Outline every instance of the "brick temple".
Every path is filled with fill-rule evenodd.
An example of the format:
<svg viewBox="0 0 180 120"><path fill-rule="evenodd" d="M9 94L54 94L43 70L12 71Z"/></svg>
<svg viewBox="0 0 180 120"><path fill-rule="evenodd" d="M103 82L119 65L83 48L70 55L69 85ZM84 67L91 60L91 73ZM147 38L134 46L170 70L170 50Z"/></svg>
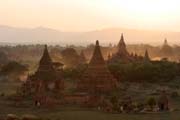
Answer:
<svg viewBox="0 0 180 120"><path fill-rule="evenodd" d="M39 66L37 70L33 75L29 75L27 80L22 87L23 89L23 94L30 95L34 96L36 100L37 99L41 99L41 98L45 100L45 98L58 96L64 88L64 82L62 78L62 66L64 65L58 62L52 62L52 60L49 54L47 47L47 45L45 45L44 51L39 63Z"/></svg>
<svg viewBox="0 0 180 120"><path fill-rule="evenodd" d="M137 55L136 53L132 53L130 54L127 49L123 34L121 34L121 37L116 49L116 52L111 55L109 53L108 58L108 63L123 63L138 62L143 62L144 59L148 58L146 59L150 59L149 56L148 51L145 52L145 56L143 57L143 56ZM145 58L144 57L145 57L147 57Z"/></svg>
<svg viewBox="0 0 180 120"><path fill-rule="evenodd" d="M102 55L99 43L99 41L96 41L96 43L92 58L91 59L87 69L82 76L82 78L78 81L77 85L77 89L84 92L97 93L109 92L110 91L117 87L117 82L115 78L112 75L108 69L108 68L104 59Z"/></svg>
<svg viewBox="0 0 180 120"><path fill-rule="evenodd" d="M162 44L161 52L161 56L165 58L169 58L168 57L173 55L173 49L168 43L167 39L165 39L164 42L163 46Z"/></svg>

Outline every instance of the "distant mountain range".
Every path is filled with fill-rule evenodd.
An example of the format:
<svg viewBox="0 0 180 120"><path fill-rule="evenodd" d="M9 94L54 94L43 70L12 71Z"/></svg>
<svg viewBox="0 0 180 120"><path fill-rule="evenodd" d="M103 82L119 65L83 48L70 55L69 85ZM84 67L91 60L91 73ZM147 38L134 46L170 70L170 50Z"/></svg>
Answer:
<svg viewBox="0 0 180 120"><path fill-rule="evenodd" d="M119 28L113 28L98 30L86 32L63 32L58 30L42 27L38 27L33 29L27 28L18 28L6 26L0 26L0 44L2 45L29 44L39 44L37 43L44 44L50 44L69 45L73 45L71 44L78 45L86 45L92 43L93 43L98 39L102 45L107 45L110 43L115 44L119 41L121 33L124 33L124 35L126 43L131 44L147 44L158 45L162 44L164 39L167 38L169 43L172 44L180 44L180 32L168 32L162 31L142 30L129 29Z"/></svg>

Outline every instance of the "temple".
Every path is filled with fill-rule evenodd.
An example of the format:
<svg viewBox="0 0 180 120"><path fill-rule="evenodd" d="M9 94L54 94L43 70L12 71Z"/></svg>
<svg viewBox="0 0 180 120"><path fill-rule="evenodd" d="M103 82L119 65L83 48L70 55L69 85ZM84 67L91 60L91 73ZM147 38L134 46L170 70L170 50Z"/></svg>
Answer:
<svg viewBox="0 0 180 120"><path fill-rule="evenodd" d="M128 51L127 50L126 45L124 41L124 37L122 33L121 35L121 38L118 44L118 48L117 55L124 57L128 57L129 55Z"/></svg>
<svg viewBox="0 0 180 120"><path fill-rule="evenodd" d="M172 56L173 52L172 48L168 43L167 38L166 40L165 38L164 43L161 49L161 56L163 57L167 57Z"/></svg>
<svg viewBox="0 0 180 120"><path fill-rule="evenodd" d="M93 93L103 93L112 91L117 85L117 81L111 74L107 67L106 62L105 62L100 49L99 42L97 39L93 55L91 59L87 69L84 74L83 74L81 79L78 81L77 85L77 89L84 92Z"/></svg>
<svg viewBox="0 0 180 120"><path fill-rule="evenodd" d="M121 37L119 42L117 46L117 50L116 53L112 54L111 58L107 58L110 59L107 61L111 63L118 62L126 62L124 63L131 62L133 60L133 56L132 56L128 53L124 39L123 33L122 35L121 33Z"/></svg>
<svg viewBox="0 0 180 120"><path fill-rule="evenodd" d="M45 45L45 47L42 58L40 59L39 66L36 72L32 75L28 76L28 78L26 82L24 84L22 88L23 88L24 94L28 95L32 95L33 96L37 99L43 98L44 99L48 97L51 97L58 96L64 88L64 83L62 79L62 68L63 64L58 62L52 62L52 60L49 54L47 47L47 45Z"/></svg>
<svg viewBox="0 0 180 120"><path fill-rule="evenodd" d="M144 58L144 62L150 62L151 60L149 56L148 50L146 50L145 53Z"/></svg>

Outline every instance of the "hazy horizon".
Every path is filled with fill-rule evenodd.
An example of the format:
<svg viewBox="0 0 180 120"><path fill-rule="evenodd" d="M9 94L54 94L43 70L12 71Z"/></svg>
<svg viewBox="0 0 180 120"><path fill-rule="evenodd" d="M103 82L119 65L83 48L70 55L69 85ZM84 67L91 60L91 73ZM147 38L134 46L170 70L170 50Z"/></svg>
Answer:
<svg viewBox="0 0 180 120"><path fill-rule="evenodd" d="M91 30L85 30L81 31L71 30L65 31L67 30L58 29L50 27L44 26L39 25L30 27L28 26L13 26L2 24L0 24L0 27L7 27L11 28L24 29L49 29L61 32L65 32L69 33L67 32L72 33L70 32L77 33L91 32L94 31L107 30L111 29L113 30L118 29L122 29L135 30L144 31L159 32L180 32L180 29L179 31L173 30L167 30L161 29L163 30L159 29L152 29L148 28L150 29L144 28L145 29L141 28L136 28L120 27L109 27L99 28L95 28ZM123 34L123 31L122 32Z"/></svg>
<svg viewBox="0 0 180 120"><path fill-rule="evenodd" d="M163 43L165 38L167 38L168 42L170 45L174 45L174 44L178 45L180 44L179 40L180 36L179 37L180 32L163 31L143 30L134 29L118 28L108 28L104 29L85 32L66 32L44 27L28 28L21 28L8 26L4 26L0 25L0 41L2 44L5 43L9 43L30 44L59 44L64 46L65 45L81 45L85 46L89 44L94 43L94 41L98 39L100 41L101 45L108 45L109 43L116 44L118 43L122 32L124 34L125 42L128 44L149 44L155 46L164 44Z"/></svg>
<svg viewBox="0 0 180 120"><path fill-rule="evenodd" d="M170 44L180 44L180 34L179 36L180 28L180 0L5 0L1 0L0 3L0 42L21 43L57 43L65 45L68 44L82 45L86 45L90 43L94 43L96 39L100 40L102 44L107 44L111 43L115 44L119 41L121 32L125 34L125 39L127 44L149 44L158 45L162 44L164 39L167 38Z"/></svg>

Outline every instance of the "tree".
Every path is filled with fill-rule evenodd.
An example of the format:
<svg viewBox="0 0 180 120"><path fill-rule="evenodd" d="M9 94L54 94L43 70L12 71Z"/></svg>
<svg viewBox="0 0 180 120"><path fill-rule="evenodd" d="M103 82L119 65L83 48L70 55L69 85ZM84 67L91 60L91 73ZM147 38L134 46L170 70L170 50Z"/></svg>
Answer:
<svg viewBox="0 0 180 120"><path fill-rule="evenodd" d="M19 79L20 75L24 74L25 71L28 71L28 67L25 65L23 65L17 62L13 61L11 62L10 62L5 65L1 68L0 75L3 76L8 76L8 78L17 79L15 80Z"/></svg>
<svg viewBox="0 0 180 120"><path fill-rule="evenodd" d="M167 82L173 79L177 76L179 75L179 71L178 64L176 63L165 61L154 61L148 64L141 62L128 63L124 64L123 63L109 64L109 68L111 72L118 80L118 81L122 81L139 82L147 82L154 83L163 82Z"/></svg>

